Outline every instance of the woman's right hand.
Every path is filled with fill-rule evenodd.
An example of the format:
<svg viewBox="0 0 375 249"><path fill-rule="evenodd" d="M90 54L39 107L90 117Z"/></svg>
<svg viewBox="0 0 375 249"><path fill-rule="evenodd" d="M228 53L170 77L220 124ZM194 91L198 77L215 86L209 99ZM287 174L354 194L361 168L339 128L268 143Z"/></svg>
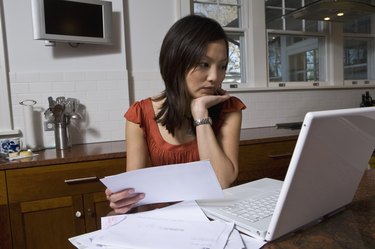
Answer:
<svg viewBox="0 0 375 249"><path fill-rule="evenodd" d="M133 208L136 203L137 203L145 197L145 193L134 193L134 189L129 188L131 189L127 189L114 193L113 193L108 189L104 190L107 197L107 199L110 203L110 207L114 210L114 212L118 214L122 214L126 213L131 209Z"/></svg>

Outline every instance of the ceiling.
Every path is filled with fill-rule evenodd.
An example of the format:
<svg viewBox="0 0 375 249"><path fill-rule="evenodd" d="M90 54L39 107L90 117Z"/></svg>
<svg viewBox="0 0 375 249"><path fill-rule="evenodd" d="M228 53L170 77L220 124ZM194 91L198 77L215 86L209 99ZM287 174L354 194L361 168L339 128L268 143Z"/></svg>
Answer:
<svg viewBox="0 0 375 249"><path fill-rule="evenodd" d="M371 4L370 1L364 1L342 0L321 0L319 1L314 1L307 4L306 5L288 13L287 15L293 17L297 19L314 20L321 20L342 22L350 20L358 19L365 16L371 15L375 13L375 5ZM338 16L337 13L342 13L342 15Z"/></svg>

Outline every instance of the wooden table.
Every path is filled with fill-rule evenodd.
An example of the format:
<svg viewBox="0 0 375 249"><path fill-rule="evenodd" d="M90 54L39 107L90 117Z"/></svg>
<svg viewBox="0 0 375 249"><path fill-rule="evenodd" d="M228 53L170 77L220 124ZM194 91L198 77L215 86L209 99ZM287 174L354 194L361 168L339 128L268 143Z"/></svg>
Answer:
<svg viewBox="0 0 375 249"><path fill-rule="evenodd" d="M352 203L348 205L345 210L312 227L310 227L305 230L297 232L287 237L275 241L267 244L262 249L300 249L331 248L360 249L362 248L375 249L375 169L368 169L365 173Z"/></svg>

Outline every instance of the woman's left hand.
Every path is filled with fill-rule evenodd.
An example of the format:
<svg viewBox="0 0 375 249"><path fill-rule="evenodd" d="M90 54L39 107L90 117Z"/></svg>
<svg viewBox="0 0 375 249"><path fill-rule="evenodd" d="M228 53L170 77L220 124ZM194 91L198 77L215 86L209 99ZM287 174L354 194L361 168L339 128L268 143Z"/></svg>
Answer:
<svg viewBox="0 0 375 249"><path fill-rule="evenodd" d="M217 95L207 95L193 99L191 103L191 112L194 119L198 119L207 117L208 115L208 108L209 108L222 102L223 102L231 97L230 96L227 92L220 88L219 88L217 93L219 94Z"/></svg>

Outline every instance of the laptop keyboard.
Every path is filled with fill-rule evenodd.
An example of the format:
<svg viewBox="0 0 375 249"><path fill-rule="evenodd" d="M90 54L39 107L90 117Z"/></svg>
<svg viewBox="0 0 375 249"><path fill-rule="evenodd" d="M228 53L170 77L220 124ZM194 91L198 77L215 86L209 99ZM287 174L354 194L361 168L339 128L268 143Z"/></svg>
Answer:
<svg viewBox="0 0 375 249"><path fill-rule="evenodd" d="M251 222L256 222L263 218L267 217L272 215L279 195L279 191L275 192L271 192L268 196L263 196L259 199L248 199L240 200L228 206L221 208L221 209L230 214L238 217L242 218Z"/></svg>

